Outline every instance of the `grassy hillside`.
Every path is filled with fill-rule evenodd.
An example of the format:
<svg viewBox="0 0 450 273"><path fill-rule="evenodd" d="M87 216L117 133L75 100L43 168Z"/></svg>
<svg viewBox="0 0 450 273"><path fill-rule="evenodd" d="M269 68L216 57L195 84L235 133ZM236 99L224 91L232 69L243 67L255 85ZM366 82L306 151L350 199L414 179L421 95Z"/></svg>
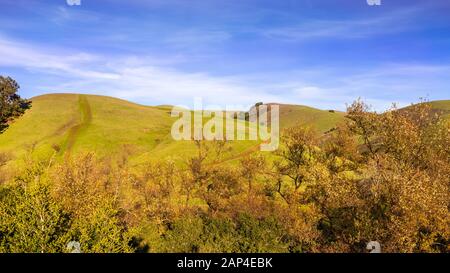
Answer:
<svg viewBox="0 0 450 273"><path fill-rule="evenodd" d="M68 94L53 94L33 98L32 108L21 118L14 123L0 138L0 150L10 152L15 156L19 156L31 150L41 154L56 151L60 154L88 149L103 154L116 152L124 146L130 144L142 149L154 146L155 140L165 132L170 124L170 116L164 111L154 108L141 106L121 100L105 97Z"/></svg>
<svg viewBox="0 0 450 273"><path fill-rule="evenodd" d="M82 151L92 151L101 156L108 156L124 154L129 160L136 162L167 157L178 159L183 159L196 150L192 141L174 141L169 134L175 118L170 117L170 106L161 106L149 107L110 97L90 95L68 94L50 94L32 98L32 108L22 117L14 122L6 132L0 136L0 151L10 154L13 158L18 159L28 154L36 156L48 156L55 153L60 156L69 153L76 153ZM331 128L339 121L343 119L344 113L324 111L304 106L292 105L280 105L280 111L281 129L299 124L307 124L315 126L321 131L325 131ZM254 141L234 141L231 146L230 158L236 158L240 154L247 153L256 149L258 142Z"/></svg>
<svg viewBox="0 0 450 273"><path fill-rule="evenodd" d="M338 122L343 120L345 113L337 111L326 111L313 108L305 106L297 105L280 104L280 127L283 128L291 127L297 125L311 125L316 127L319 131L324 132L334 127Z"/></svg>
<svg viewBox="0 0 450 273"><path fill-rule="evenodd" d="M0 136L0 151L8 153L12 158L18 159L27 154L32 154L36 156L48 156L55 153L60 156L69 153L76 153L82 151L92 151L101 156L124 155L130 160L135 162L170 157L176 160L185 158L195 151L195 147L192 141L174 141L169 134L175 118L170 117L170 106L161 106L149 107L110 97L90 95L66 94L50 94L32 98L32 108L22 117L13 123L7 131ZM281 129L301 124L313 125L320 131L325 132L344 119L345 112L326 111L304 106L280 104L280 125ZM233 141L229 159L238 158L240 154L245 154L258 149L258 141ZM438 109L447 115L450 111L450 100L430 102L434 108Z"/></svg>
<svg viewBox="0 0 450 273"><path fill-rule="evenodd" d="M448 119L450 119L450 100L438 100L440 101L435 101L429 102L429 103L434 110L435 108L438 112L439 110L439 114L443 115Z"/></svg>
<svg viewBox="0 0 450 273"><path fill-rule="evenodd" d="M433 101L429 102L433 108L442 110L449 111L450 113L450 100L436 100L438 101Z"/></svg>
<svg viewBox="0 0 450 273"><path fill-rule="evenodd" d="M8 153L12 157L17 159L29 154L36 156L50 156L56 152L59 156L69 153L76 153L82 151L92 151L101 156L107 156L125 154L128 159L140 161L155 158L171 157L177 159L185 158L195 150L194 144L190 141L174 141L170 135L171 127L175 118L170 117L170 106L148 107L109 97L88 95L66 94L51 94L32 98L32 108L22 117L14 122L6 132L0 136L0 151ZM242 152L258 143L245 141L234 143L233 148L235 153Z"/></svg>

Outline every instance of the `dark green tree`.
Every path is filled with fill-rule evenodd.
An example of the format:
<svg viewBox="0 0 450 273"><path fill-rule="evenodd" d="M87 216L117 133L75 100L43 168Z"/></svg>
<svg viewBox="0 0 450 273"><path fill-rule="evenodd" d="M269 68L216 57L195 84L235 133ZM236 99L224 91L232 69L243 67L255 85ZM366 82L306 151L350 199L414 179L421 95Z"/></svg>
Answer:
<svg viewBox="0 0 450 273"><path fill-rule="evenodd" d="M8 125L13 119L23 115L26 110L30 108L31 104L31 101L21 98L17 93L20 87L18 83L14 79L7 77L0 76L0 133L7 129Z"/></svg>

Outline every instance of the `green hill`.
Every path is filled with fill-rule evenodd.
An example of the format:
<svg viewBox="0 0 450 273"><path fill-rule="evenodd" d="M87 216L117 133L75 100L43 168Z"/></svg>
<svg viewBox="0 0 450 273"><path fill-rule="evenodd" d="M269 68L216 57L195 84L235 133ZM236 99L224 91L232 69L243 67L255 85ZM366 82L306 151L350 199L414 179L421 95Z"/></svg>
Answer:
<svg viewBox="0 0 450 273"><path fill-rule="evenodd" d="M84 150L91 150L104 155L118 150L127 145L131 145L143 149L151 149L155 147L157 139L166 137L166 132L171 124L170 117L165 111L150 107L141 106L117 99L99 96L67 94L53 94L32 98L32 108L21 118L14 123L10 127L0 138L0 150L10 152L16 157L22 155L28 151L32 150L36 153L48 153L56 150L59 154Z"/></svg>
<svg viewBox="0 0 450 273"><path fill-rule="evenodd" d="M0 152L7 153L14 159L19 159L28 154L35 156L49 156L55 153L59 156L70 153L76 153L82 151L91 151L102 157L122 155L134 162L171 157L174 161L184 159L195 151L195 146L192 141L174 141L170 134L172 124L176 119L170 116L171 107L166 105L152 107L140 105L123 100L104 96L72 94L49 94L32 98L32 107L25 115L14 122L7 131L0 136ZM281 129L301 124L314 126L320 131L325 132L344 119L345 113L336 111L326 111L304 106L280 104L280 125ZM232 141L232 151L228 155L230 159L237 158L241 155L257 150L259 142L255 141ZM450 111L450 100L430 102L432 106L447 115Z"/></svg>
<svg viewBox="0 0 450 273"><path fill-rule="evenodd" d="M310 107L298 105L279 104L280 106L280 127L283 128L291 127L297 125L311 125L316 127L319 131L324 132L334 127L338 122L344 120L345 112L333 111L334 110L326 111L317 109Z"/></svg>
<svg viewBox="0 0 450 273"><path fill-rule="evenodd" d="M192 141L175 141L171 138L170 131L175 118L170 117L170 111L171 107L166 105L153 107L140 105L119 99L104 96L71 94L49 94L32 98L32 107L25 115L14 122L7 131L0 136L0 151L8 153L12 158L19 159L28 154L39 156L49 156L55 153L60 156L69 153L76 153L82 151L92 151L101 156L124 155L130 160L138 162L154 158L170 157L175 159L183 159L196 150ZM309 124L315 126L321 131L325 131L331 128L339 121L343 119L343 113L324 111L304 106L290 105L280 105L280 112L281 128L289 127L298 124ZM259 142L253 141L233 141L229 158L235 158L240 154L255 150Z"/></svg>

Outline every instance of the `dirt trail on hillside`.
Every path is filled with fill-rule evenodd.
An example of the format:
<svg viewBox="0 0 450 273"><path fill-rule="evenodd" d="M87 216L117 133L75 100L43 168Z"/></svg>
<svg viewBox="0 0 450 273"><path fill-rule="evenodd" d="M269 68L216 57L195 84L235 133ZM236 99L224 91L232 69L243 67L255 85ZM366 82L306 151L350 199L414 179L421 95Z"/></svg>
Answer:
<svg viewBox="0 0 450 273"><path fill-rule="evenodd" d="M64 143L62 150L61 148L61 153L70 152L74 145L77 139L81 132L87 128L91 124L92 120L92 113L90 105L85 95L79 95L78 103L79 107L80 115L80 122L69 129L67 138Z"/></svg>

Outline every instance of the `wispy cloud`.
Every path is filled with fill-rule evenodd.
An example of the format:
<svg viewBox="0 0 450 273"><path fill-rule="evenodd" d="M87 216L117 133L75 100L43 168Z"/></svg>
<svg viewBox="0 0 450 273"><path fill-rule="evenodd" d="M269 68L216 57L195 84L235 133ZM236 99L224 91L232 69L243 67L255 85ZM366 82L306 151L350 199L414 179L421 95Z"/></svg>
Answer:
<svg viewBox="0 0 450 273"><path fill-rule="evenodd" d="M267 101L276 101L277 97L256 90L233 77L215 77L203 72L194 73L190 72L183 72L163 65L153 58L149 57L137 58L133 56L123 56L112 58L80 52L76 53L69 53L62 50L53 48L49 50L35 46L29 46L25 44L0 37L0 66L18 67L47 74L55 74L64 78L65 82L52 84L40 83L38 88L47 92L89 92L119 97L132 100L139 100L154 103L165 103L180 104L192 102L194 97L202 97L206 103L224 105L224 103L247 106L253 103L255 95Z"/></svg>
<svg viewBox="0 0 450 273"><path fill-rule="evenodd" d="M383 35L395 33L411 29L414 25L410 24L414 17L413 15L419 11L415 8L405 9L406 10L397 11L375 17L339 20L307 20L296 25L291 25L284 27L269 28L259 31L263 36L274 39L280 39L290 41L303 41L313 39L327 38L352 39L365 38L383 34Z"/></svg>
<svg viewBox="0 0 450 273"><path fill-rule="evenodd" d="M53 53L46 52L49 49L40 48L35 45L31 46L27 44L8 39L0 36L0 66L4 66L19 67L27 69L35 69L44 70L48 73L62 73L69 74L73 76L88 77L93 77L109 79L114 78L114 74L85 69L88 67L83 67L83 64L89 64L98 61L98 57L94 55L82 52L80 53L64 53L64 51L60 49L53 49Z"/></svg>
<svg viewBox="0 0 450 273"><path fill-rule="evenodd" d="M41 75L56 75L56 80L49 82L36 81L34 87L44 93L63 92L88 93L108 95L148 104L183 104L191 106L194 97L202 97L205 103L223 106L230 104L245 107L258 101L302 104L327 109L335 109L344 110L346 103L350 103L358 97L364 98L378 110L387 109L392 102L397 102L401 105L406 105L432 92L436 94L446 94L445 88L450 85L449 73L450 65L441 65L417 63L397 63L385 64L369 69L349 69L343 70L338 67L324 66L282 71L270 74L261 73L220 76L203 71L189 72L176 68L172 62L162 62L153 56L114 55L115 56L102 55L67 49L42 47L38 45L17 41L0 36L0 67L13 67L29 70Z"/></svg>

